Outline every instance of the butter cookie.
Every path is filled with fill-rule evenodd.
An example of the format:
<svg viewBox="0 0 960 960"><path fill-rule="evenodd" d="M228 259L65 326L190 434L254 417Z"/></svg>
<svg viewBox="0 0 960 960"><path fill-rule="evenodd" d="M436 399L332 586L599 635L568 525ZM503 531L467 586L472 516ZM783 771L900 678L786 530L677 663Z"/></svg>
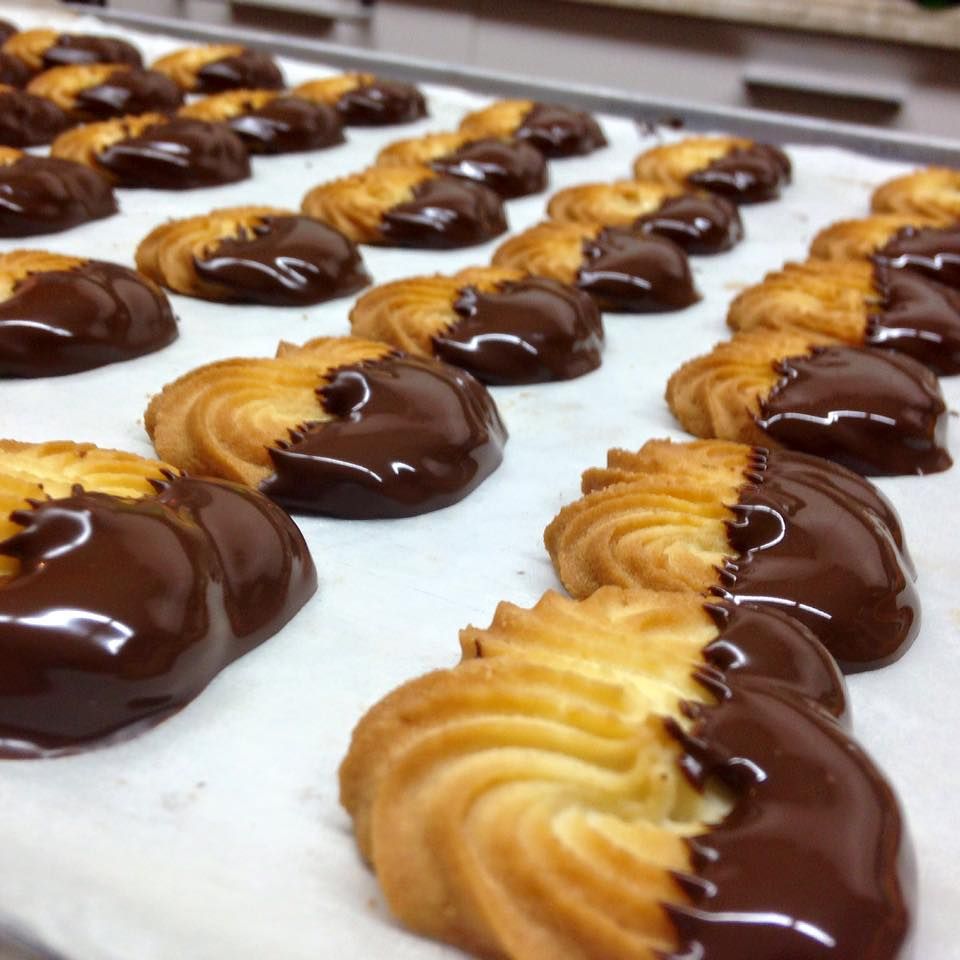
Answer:
<svg viewBox="0 0 960 960"><path fill-rule="evenodd" d="M152 64L152 68L166 74L184 91L190 93L216 93L236 89L283 89L285 82L281 70L272 58L265 53L237 44L212 44L181 49L160 58Z"/></svg>
<svg viewBox="0 0 960 960"><path fill-rule="evenodd" d="M382 126L409 123L428 116L426 101L420 90L414 85L384 79L370 73L350 72L308 81L294 88L294 95L335 107L345 126Z"/></svg>
<svg viewBox="0 0 960 960"><path fill-rule="evenodd" d="M3 42L2 52L17 58L34 74L58 66L101 63L112 63L125 64L132 67L143 67L141 54L132 44L118 38L87 34L62 33L51 28L39 28L15 33Z"/></svg>

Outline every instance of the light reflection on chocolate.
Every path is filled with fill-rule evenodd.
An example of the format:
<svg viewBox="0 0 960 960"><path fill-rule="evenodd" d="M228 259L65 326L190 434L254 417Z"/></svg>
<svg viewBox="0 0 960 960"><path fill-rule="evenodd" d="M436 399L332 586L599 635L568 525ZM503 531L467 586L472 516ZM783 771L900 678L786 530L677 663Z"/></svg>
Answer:
<svg viewBox="0 0 960 960"><path fill-rule="evenodd" d="M362 84L344 93L337 101L336 107L346 126L379 126L409 123L427 116L426 102L421 92L414 85L377 79L370 83Z"/></svg>
<svg viewBox="0 0 960 960"><path fill-rule="evenodd" d="M583 242L584 259L577 276L576 285L595 298L600 306L605 310L644 313L675 311L699 301L686 253L673 242L655 235L644 235L617 228L604 228L592 239Z"/></svg>
<svg viewBox="0 0 960 960"><path fill-rule="evenodd" d="M589 154L607 145L607 140L596 120L588 113L558 104L536 103L523 118L513 135L518 139L528 142L549 158L562 158Z"/></svg>
<svg viewBox="0 0 960 960"><path fill-rule="evenodd" d="M160 485L157 496L134 500L81 491L11 515L24 529L0 544L0 553L20 561L19 573L0 584L0 757L23 758L74 752L135 734L169 716L197 696L222 669L278 631L316 591L316 571L298 528L282 510L251 490L226 482L179 478Z"/></svg>
<svg viewBox="0 0 960 960"><path fill-rule="evenodd" d="M261 483L261 490L289 509L353 519L410 517L455 504L487 478L500 464L506 433L493 400L481 384L467 373L436 361L399 356L339 368L319 391L322 407L334 420L306 426L269 452L276 473Z"/></svg>
<svg viewBox="0 0 960 960"><path fill-rule="evenodd" d="M488 138L467 143L451 153L432 160L429 165L439 172L483 184L493 190L500 196L507 199L525 196L540 192L546 188L548 178L546 161L542 153L523 141Z"/></svg>
<svg viewBox="0 0 960 960"><path fill-rule="evenodd" d="M493 292L482 292L471 286L464 288L453 307L461 319L451 327L433 338L435 353L440 359L463 368L485 383L502 385L544 382L578 377L599 367L603 336L602 321L596 304L586 293L546 278L533 277L501 284Z"/></svg>
<svg viewBox="0 0 960 960"><path fill-rule="evenodd" d="M451 249L483 243L505 232L507 225L503 204L497 194L485 186L456 178L441 175L423 181L414 187L412 199L392 207L382 216L381 229L384 244L422 249Z"/></svg>
<svg viewBox="0 0 960 960"><path fill-rule="evenodd" d="M960 289L960 224L944 228L918 227L906 227L899 231L883 246L877 251L873 258L875 262L894 270L908 270L918 272L940 283Z"/></svg>
<svg viewBox="0 0 960 960"><path fill-rule="evenodd" d="M282 73L277 65L269 55L252 49L245 49L240 53L207 63L197 72L195 93L216 93L236 89L283 89L285 82Z"/></svg>
<svg viewBox="0 0 960 960"><path fill-rule="evenodd" d="M788 447L836 461L864 475L896 475L941 472L953 464L944 446L947 426L947 410L935 374L909 357L894 352L867 348L829 347L814 349L809 355L786 358L775 365L782 379L761 402L757 424L776 441Z"/></svg>
<svg viewBox="0 0 960 960"><path fill-rule="evenodd" d="M32 274L17 284L11 296L0 303L0 377L41 377L68 374L132 358L161 349L177 338L177 324L167 299L160 290L129 268L101 261L89 261L73 269Z"/></svg>
<svg viewBox="0 0 960 960"><path fill-rule="evenodd" d="M661 236L674 242L689 254L708 255L727 251L743 238L743 227L736 205L722 197L691 194L684 194L679 196L667 198L656 211L639 218L634 225L642 232Z"/></svg>
<svg viewBox="0 0 960 960"><path fill-rule="evenodd" d="M775 146L757 143L747 147L734 149L686 178L691 185L719 194L737 203L755 203L773 200L779 197L783 187L790 183L792 175L791 164L785 153Z"/></svg>
<svg viewBox="0 0 960 960"><path fill-rule="evenodd" d="M329 226L306 216L275 216L264 218L262 224L255 227L252 236L224 239L201 260L195 260L196 273L205 281L219 285L229 298L239 302L275 305L307 305L350 294L369 284L370 280L356 247L348 238Z"/></svg>
<svg viewBox="0 0 960 960"><path fill-rule="evenodd" d="M123 116L150 112L173 113L183 103L183 93L174 81L159 71L134 69L114 72L106 81L78 92L73 110L73 115L87 123Z"/></svg>
<svg viewBox="0 0 960 960"><path fill-rule="evenodd" d="M138 68L143 65L140 53L132 44L118 38L80 34L60 34L52 45L45 50L42 58L44 69L48 69L58 66L100 63L116 63Z"/></svg>
<svg viewBox="0 0 960 960"><path fill-rule="evenodd" d="M230 119L229 126L244 142L252 154L275 154L315 150L343 143L345 138L339 116L335 109L323 103L316 103L296 96L282 96L259 108L250 110Z"/></svg>

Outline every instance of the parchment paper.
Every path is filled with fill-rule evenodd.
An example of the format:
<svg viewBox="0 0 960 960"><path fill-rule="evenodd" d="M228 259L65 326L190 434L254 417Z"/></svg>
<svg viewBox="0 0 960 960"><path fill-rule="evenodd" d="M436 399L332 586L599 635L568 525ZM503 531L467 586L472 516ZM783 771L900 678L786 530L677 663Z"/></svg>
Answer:
<svg viewBox="0 0 960 960"><path fill-rule="evenodd" d="M743 209L748 239L731 254L693 260L703 302L679 314L605 317L608 340L601 369L577 381L493 391L511 433L503 466L465 501L444 511L403 521L350 522L298 517L321 574L320 592L284 631L224 672L192 705L154 730L129 742L65 759L0 764L0 920L74 960L315 960L322 958L430 960L459 954L411 935L393 924L355 850L348 819L338 805L336 772L357 718L388 690L419 673L456 662L458 628L488 623L500 599L528 605L557 585L541 542L542 530L561 505L577 497L580 471L602 462L609 446L635 448L654 436L683 437L662 399L666 378L681 362L724 338L726 305L735 293L787 259L802 258L815 230L836 219L866 214L870 188L905 167L830 148L794 147L795 182L781 202ZM919 640L900 664L850 680L856 732L896 785L905 806L917 850L921 888L916 957L938 960L959 956L955 932L960 909L957 746L960 619L956 553L960 468L937 476L879 481L899 509L919 571L925 618ZM0 436L30 440L75 439L152 455L140 418L150 394L197 364L231 356L272 355L278 341L347 333L348 299L304 310L212 305L174 295L182 337L160 353L86 373L51 379L0 382ZM432 117L416 124L376 131L350 129L348 145L310 154L254 160L255 178L235 186L180 193L120 190L121 216L27 243L0 241L0 251L27 246L133 264L134 246L159 221L224 206L267 202L296 208L308 187L361 168L387 141L451 127L484 100L453 88L427 87ZM601 118L612 146L591 157L551 163L552 188L629 175L631 159L661 135L642 134L626 119ZM363 249L376 282L488 262L495 244L451 253ZM24 27L46 24L129 37L152 59L182 44L84 20L9 7L0 12ZM510 227L520 229L541 218L547 194L509 203ZM312 65L281 61L292 84L326 72ZM951 408L960 403L960 381L942 381Z"/></svg>

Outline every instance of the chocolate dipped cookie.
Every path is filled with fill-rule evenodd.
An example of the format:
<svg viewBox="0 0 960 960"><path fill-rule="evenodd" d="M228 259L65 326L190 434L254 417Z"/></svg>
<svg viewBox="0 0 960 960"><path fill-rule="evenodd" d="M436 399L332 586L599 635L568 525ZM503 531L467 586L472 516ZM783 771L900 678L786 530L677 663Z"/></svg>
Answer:
<svg viewBox="0 0 960 960"><path fill-rule="evenodd" d="M316 589L316 571L300 532L283 510L253 491L231 483L180 477L170 465L86 444L0 442L0 616L4 624L0 653L4 681L0 688L0 758L46 757L75 752L135 735L183 708L226 666L270 637L290 620Z"/></svg>
<svg viewBox="0 0 960 960"><path fill-rule="evenodd" d="M209 94L238 89L270 89L279 90L284 87L284 76L276 63L268 54L237 44L211 44L181 49L160 58L152 64L152 68L166 74L185 92Z"/></svg>
<svg viewBox="0 0 960 960"><path fill-rule="evenodd" d="M781 446L831 459L867 476L935 473L949 468L953 463L946 449L947 409L936 376L917 361L896 351L833 345L830 337L784 330L752 330L716 345L711 352L686 363L670 377L666 394L668 404L683 427L697 437L726 439L766 447Z"/></svg>
<svg viewBox="0 0 960 960"><path fill-rule="evenodd" d="M517 384L572 379L598 368L604 333L599 311L591 297L574 287L543 277L530 277L519 271L493 267L467 269L453 276L413 277L376 287L361 297L350 313L351 330L356 336L385 341L408 354L436 358L465 369L480 380L490 384Z"/></svg>
<svg viewBox="0 0 960 960"><path fill-rule="evenodd" d="M485 108L468 114L461 123L460 130L474 138L490 137L513 138L528 142L549 158L559 158L587 155L607 145L607 140L599 124L589 113L561 105L518 99L498 101Z"/></svg>
<svg viewBox="0 0 960 960"><path fill-rule="evenodd" d="M743 226L735 205L721 196L690 192L676 185L651 181L627 180L610 183L590 183L567 188L554 195L548 205L548 215L556 221L602 225L608 227L625 228L670 239L690 254L713 254L729 250L743 238Z"/></svg>
<svg viewBox="0 0 960 960"><path fill-rule="evenodd" d="M336 108L345 126L374 127L408 123L421 119L428 114L425 98L415 85L385 79L369 73L350 72L308 81L294 88L294 95Z"/></svg>
<svg viewBox="0 0 960 960"><path fill-rule="evenodd" d="M282 209L266 207L241 207L216 210L204 215L164 223L154 229L136 248L137 268L152 280L181 294L216 301L291 306L308 305L351 294L371 282L355 245L338 231L317 220Z"/></svg>
<svg viewBox="0 0 960 960"><path fill-rule="evenodd" d="M122 39L98 35L64 33L48 28L39 28L15 33L3 42L2 52L17 58L34 74L58 66L101 63L112 63L125 64L132 67L142 67L143 63L140 53L133 45Z"/></svg>
<svg viewBox="0 0 960 960"><path fill-rule="evenodd" d="M774 959L825 957L824 942L841 958L906 960L914 907L910 841L894 792L863 750L843 728L844 686L831 658L806 628L774 610L747 609L728 602L706 603L695 593L603 588L579 603L549 592L530 610L502 602L489 627L461 631L461 663L405 683L374 706L358 724L340 771L341 802L351 816L360 852L375 872L392 915L413 931L479 956L534 960L730 958Z"/></svg>
<svg viewBox="0 0 960 960"><path fill-rule="evenodd" d="M151 401L143 422L160 455L187 472L231 479L257 488L290 509L344 518L385 518L417 515L456 503L488 477L501 462L506 433L492 398L470 374L440 362L401 355L384 343L347 337L316 339L299 348L282 343L276 359L232 359L197 368L167 386Z"/></svg>
<svg viewBox="0 0 960 960"><path fill-rule="evenodd" d="M181 117L169 118L159 114L141 114L82 126L59 135L51 147L51 155L87 165L118 186L178 190L215 186L246 179L252 174L247 150L242 141L224 125Z"/></svg>
<svg viewBox="0 0 960 960"><path fill-rule="evenodd" d="M679 310L687 307L699 300L687 257L683 250L671 241L659 236L594 224L566 223L547 221L508 238L495 252L492 263L496 266L515 269L576 286L590 294L604 310L645 313Z"/></svg>
<svg viewBox="0 0 960 960"><path fill-rule="evenodd" d="M319 185L308 192L302 202L303 212L329 224L356 242L422 249L450 249L481 244L507 231L506 217L501 199L491 190L479 184L439 174L425 165L410 166L377 166L357 174Z"/></svg>
<svg viewBox="0 0 960 960"><path fill-rule="evenodd" d="M0 146L13 147L27 147L46 144L71 125L71 120L57 104L41 96L0 83Z"/></svg>
<svg viewBox="0 0 960 960"><path fill-rule="evenodd" d="M754 203L775 200L790 182L792 175L790 160L782 150L775 146L737 137L692 137L673 143L659 145L646 151L635 160L633 173L636 179L683 185L694 190L706 190L720 195L736 203Z"/></svg>
<svg viewBox="0 0 960 960"><path fill-rule="evenodd" d="M737 603L775 607L809 627L847 672L883 667L903 655L918 634L920 611L914 571L895 509L875 487L853 472L821 458L786 450L771 450L718 440L681 443L652 439L637 452L610 450L605 468L587 470L582 479L583 498L564 508L545 530L545 542L561 583L575 597L584 598L603 585L669 590L689 589Z"/></svg>

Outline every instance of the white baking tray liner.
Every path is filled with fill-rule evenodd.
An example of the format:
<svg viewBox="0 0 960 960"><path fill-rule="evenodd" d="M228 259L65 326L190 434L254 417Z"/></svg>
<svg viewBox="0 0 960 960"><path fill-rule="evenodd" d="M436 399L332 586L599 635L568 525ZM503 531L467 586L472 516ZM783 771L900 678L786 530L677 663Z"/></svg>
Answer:
<svg viewBox="0 0 960 960"><path fill-rule="evenodd" d="M638 447L650 437L683 437L662 399L666 379L678 364L726 336L724 317L731 296L789 258L802 258L815 231L835 219L866 214L870 188L906 167L826 147L795 147L795 182L781 202L743 209L747 240L729 254L692 261L703 301L685 312L655 316L608 315L603 366L572 382L493 390L510 432L503 466L465 501L443 511L408 520L355 522L298 517L320 572L320 591L284 631L222 673L196 701L159 727L124 744L54 761L0 763L0 922L73 960L317 960L321 958L432 960L458 952L408 934L391 920L372 877L356 855L349 821L337 802L337 770L358 717L387 691L415 675L457 661L457 630L469 623L486 626L501 599L529 605L557 583L541 543L542 530L561 505L577 498L580 471L602 462L609 446ZM957 918L960 914L960 828L957 823L960 636L957 553L959 469L929 477L879 481L900 512L919 571L924 613L920 637L905 659L888 669L850 679L855 731L899 789L912 830L921 872L916 957L935 960L958 957ZM197 365L226 357L271 355L278 341L347 333L348 299L304 310L214 305L174 295L182 337L160 353L86 373L50 379L0 382L0 436L29 440L75 439L152 455L141 419L148 398L168 381ZM452 88L428 86L431 118L411 126L349 132L347 145L311 154L255 159L253 180L221 188L180 193L119 190L121 215L48 238L0 242L0 251L24 245L131 264L137 242L158 222L223 206L266 203L296 207L309 186L368 165L377 149L393 139L451 127L484 99ZM610 147L594 156L551 163L552 188L629 175L631 158L658 139L623 119L604 117ZM376 282L486 263L496 243L461 252L363 250ZM128 36L152 59L181 42L16 7L0 10L24 28L41 24ZM522 229L542 217L546 194L509 204L511 229ZM326 72L309 64L281 61L292 84ZM942 381L951 409L960 405L960 378Z"/></svg>

